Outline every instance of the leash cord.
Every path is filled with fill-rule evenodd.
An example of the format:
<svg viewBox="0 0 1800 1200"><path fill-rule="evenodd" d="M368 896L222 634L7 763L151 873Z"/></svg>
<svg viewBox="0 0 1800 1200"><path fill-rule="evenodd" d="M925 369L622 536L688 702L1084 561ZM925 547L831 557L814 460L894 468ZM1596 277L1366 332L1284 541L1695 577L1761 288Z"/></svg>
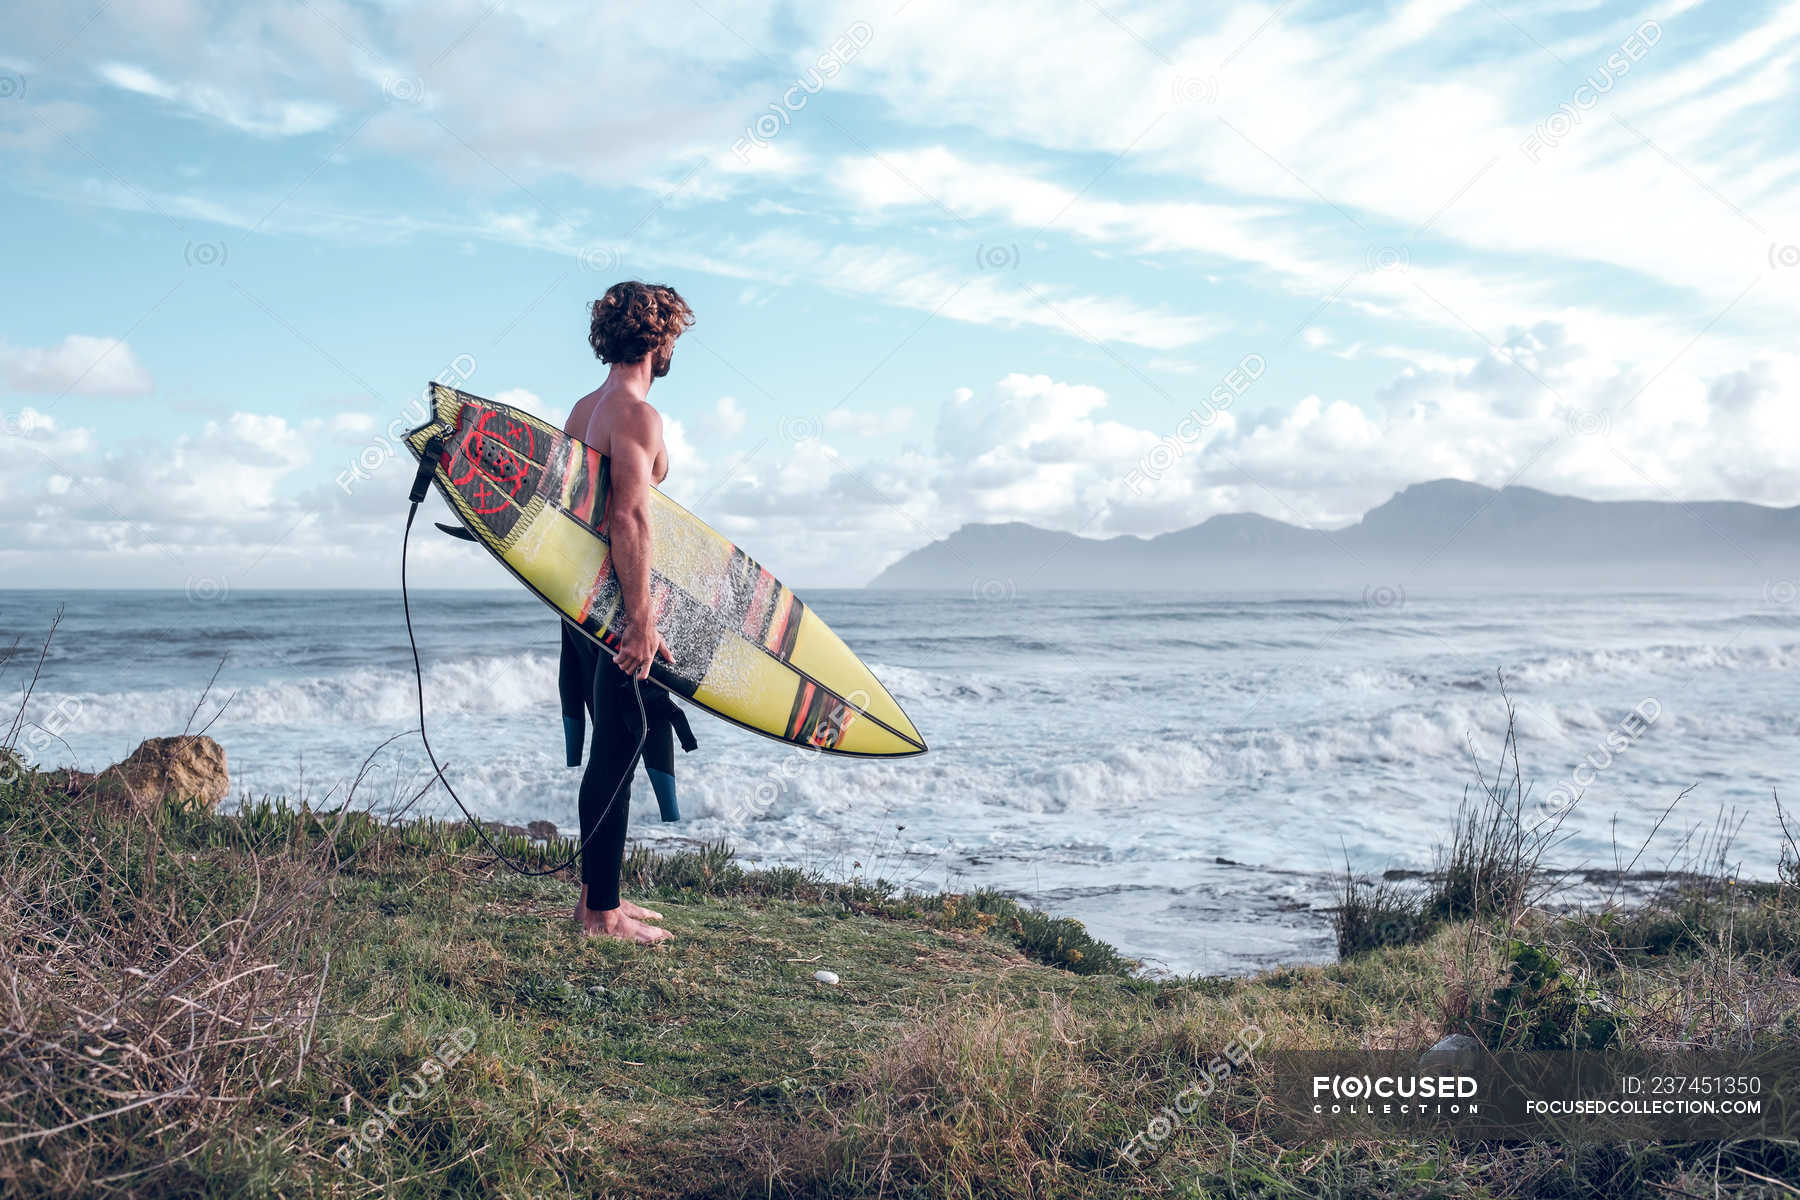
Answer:
<svg viewBox="0 0 1800 1200"><path fill-rule="evenodd" d="M401 583L405 621L414 664L420 738L435 772L435 778L442 783L466 819L498 861L518 874L529 877L540 877L557 874L576 864L590 839L598 832L636 768L647 738L647 720L639 680L633 676L632 682L639 718L639 728L636 748L600 816L568 859L554 867L539 869L522 866L509 859L493 842L482 823L470 812L446 777L426 735L422 675L419 651L414 633L407 582L407 564L410 535L421 499L414 499L408 512L402 548Z"/></svg>

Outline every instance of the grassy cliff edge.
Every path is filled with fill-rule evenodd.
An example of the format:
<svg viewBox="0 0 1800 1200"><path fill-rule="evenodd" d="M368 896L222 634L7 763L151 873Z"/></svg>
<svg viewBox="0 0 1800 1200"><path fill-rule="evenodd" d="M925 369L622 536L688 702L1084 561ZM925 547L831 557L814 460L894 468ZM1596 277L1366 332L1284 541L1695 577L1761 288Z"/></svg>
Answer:
<svg viewBox="0 0 1800 1200"><path fill-rule="evenodd" d="M1343 962L1237 979L1148 980L1080 928L990 893L922 895L784 869L746 870L723 848L629 858L628 891L663 912L679 939L656 951L577 937L567 879L527 879L499 868L466 828L254 803L229 816L173 801L133 817L56 794L31 770L0 780L0 847L10 937L0 952L5 1051L0 1106L0 1184L9 1194L1045 1197L1148 1195L1610 1196L1775 1195L1800 1173L1800 1152L1778 1143L1574 1147L1532 1143L1454 1146L1428 1140L1280 1145L1258 1121L1255 1066L1239 1071L1170 1134L1145 1137L1173 1100L1248 1028L1266 1048L1423 1047L1455 1031L1498 1045L1576 1044L1603 1010L1607 1038L1640 1045L1748 1046L1800 1035L1800 865L1784 855L1784 881L1761 886L1697 877L1628 911L1551 913L1456 877L1456 848L1425 891L1403 897L1351 878L1338 916ZM1524 946L1569 981L1497 1014ZM508 853L553 863L570 847L516 840Z"/></svg>

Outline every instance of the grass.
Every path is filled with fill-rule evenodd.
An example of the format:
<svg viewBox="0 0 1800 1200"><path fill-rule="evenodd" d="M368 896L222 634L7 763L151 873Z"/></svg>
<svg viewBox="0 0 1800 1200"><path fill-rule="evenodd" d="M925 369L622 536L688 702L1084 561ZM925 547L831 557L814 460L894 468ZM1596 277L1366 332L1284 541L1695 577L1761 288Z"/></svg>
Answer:
<svg viewBox="0 0 1800 1200"><path fill-rule="evenodd" d="M1540 813L1530 809L1530 791L1519 756L1515 711L1502 676L1499 686L1508 717L1501 747L1491 776L1477 756L1471 755L1476 787L1465 791L1452 824L1450 840L1437 848L1436 862L1423 890L1407 887L1404 881L1358 879L1346 864L1344 882L1332 917L1339 955L1351 955L1387 945L1403 945L1420 941L1447 923L1470 921L1511 926L1553 892L1562 876L1545 868L1545 857L1561 843L1560 828L1572 808Z"/></svg>
<svg viewBox="0 0 1800 1200"><path fill-rule="evenodd" d="M1465 809L1431 879L1409 892L1348 877L1341 962L1235 979L1148 980L1076 922L1048 917L991 892L919 896L876 881L841 884L801 870L748 870L722 846L628 858L627 891L664 912L678 940L656 951L578 938L569 919L574 885L499 871L468 828L430 822L391 827L349 811L316 812L271 801L225 816L175 801L128 819L90 799L67 801L22 769L0 772L0 900L9 934L0 947L0 1191L16 1196L751 1197L1440 1197L1787 1196L1800 1173L1800 1149L1777 1142L1602 1146L1350 1140L1285 1145L1266 1119L1260 1059L1220 1076L1213 1096L1165 1138L1144 1133L1251 1028L1265 1049L1418 1048L1458 1031L1497 1047L1760 1047L1800 1038L1800 884L1790 851L1774 884L1703 878L1632 908L1557 914L1530 903L1543 874L1504 813L1523 814L1522 771L1489 782L1484 808ZM517 841L507 851L554 863L569 847Z"/></svg>
<svg viewBox="0 0 1800 1200"><path fill-rule="evenodd" d="M1796 909L1792 887L1735 888L1671 909L1441 923L1421 937L1317 968L1286 968L1248 979L1143 980L1068 923L1023 912L994 896L926 897L739 865L723 848L631 857L631 882L681 936L659 952L576 938L567 918L573 887L500 872L457 826L381 827L362 818L265 805L228 817L173 803L130 824L84 806L50 805L28 774L0 794L11 940L0 963L7 1012L0 1182L9 1194L1070 1197L1130 1195L1576 1196L1710 1194L1758 1194L1755 1176L1794 1178L1800 1159L1786 1146L1455 1147L1428 1142L1280 1145L1258 1124L1254 1070L1232 1077L1195 1120L1130 1161L1119 1154L1247 1026L1282 1048L1421 1046L1461 1030L1498 1044L1552 1044L1592 1018L1591 993L1607 997L1621 1042L1741 1046L1796 1035ZM349 1135L393 1098L406 1112L348 1155ZM1530 1004L1504 1008L1524 946ZM1693 937L1644 937L1677 918ZM434 1071L453 1037L469 1049ZM822 965L843 977L836 987L812 980ZM1520 1013L1549 1032L1520 1033Z"/></svg>
<svg viewBox="0 0 1800 1200"><path fill-rule="evenodd" d="M871 882L843 885L795 870L747 871L722 847L628 858L627 886L661 907L682 938L662 953L577 938L568 919L572 885L497 871L471 829L434 823L387 827L362 815L256 803L229 817L173 802L131 821L92 802L68 805L28 772L0 788L7 915L20 932L0 954L0 984L8 994L6 1097L0 1101L0 1186L21 1194L272 1194L301 1182L324 1194L483 1192L501 1178L524 1194L686 1194L701 1160L742 1170L873 1045L900 1035L913 1013L979 996L1012 1007L1085 983L1083 1011L1151 990L1122 958L1072 921L1049 918L992 893L920 896ZM396 1127L342 1165L346 1137L464 1028L472 1044ZM558 861L567 846L522 843L505 847L540 863ZM831 988L811 978L824 965L843 978Z"/></svg>

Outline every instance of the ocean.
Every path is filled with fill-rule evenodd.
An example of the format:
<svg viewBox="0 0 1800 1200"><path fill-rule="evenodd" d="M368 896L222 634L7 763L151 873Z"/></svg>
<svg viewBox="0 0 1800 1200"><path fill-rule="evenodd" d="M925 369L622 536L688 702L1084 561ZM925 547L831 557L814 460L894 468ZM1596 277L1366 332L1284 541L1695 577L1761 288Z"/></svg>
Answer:
<svg viewBox="0 0 1800 1200"><path fill-rule="evenodd" d="M1427 867L1479 765L1492 774L1512 700L1534 809L1555 810L1579 793L1553 858L1560 866L1611 866L1634 855L1670 802L1690 787L1639 864L1658 867L1722 811L1744 821L1734 853L1747 877L1771 877L1778 857L1774 793L1800 779L1800 607L1788 596L1743 592L1379 595L1045 593L1019 596L825 590L803 595L885 682L932 745L929 755L890 763L832 759L791 750L696 713L700 750L677 758L683 821L663 825L642 775L633 792L633 839L729 840L750 863L806 865L841 877L880 876L926 889L996 887L1085 925L1158 971L1233 973L1333 956L1327 907L1346 860L1359 870ZM9 715L58 605L65 611L32 701L25 745L40 764L99 768L147 738L205 726L225 746L237 796L282 795L335 804L367 755L390 736L355 799L391 811L429 779L417 740L412 669L397 592L194 593L0 591L0 635L24 643L0 680ZM486 820L551 820L573 833L578 772L565 768L556 692L557 619L520 590L415 593L431 738L464 799ZM451 800L433 788L412 811L453 817Z"/></svg>

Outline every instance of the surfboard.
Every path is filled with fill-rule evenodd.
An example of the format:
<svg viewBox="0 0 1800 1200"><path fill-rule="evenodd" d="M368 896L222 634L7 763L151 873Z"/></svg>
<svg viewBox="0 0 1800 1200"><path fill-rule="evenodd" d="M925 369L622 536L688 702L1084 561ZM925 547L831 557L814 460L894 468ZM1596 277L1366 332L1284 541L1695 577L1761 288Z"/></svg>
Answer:
<svg viewBox="0 0 1800 1200"><path fill-rule="evenodd" d="M928 749L920 733L879 680L812 609L743 550L654 487L648 505L652 535L651 593L657 624L675 659L653 665L650 680L716 716L778 741L828 754L885 758L912 756ZM622 601L605 532L605 456L528 412L432 382L433 417L404 436L416 460L434 436L442 439L443 454L433 474L433 484L471 536L544 603L608 650L616 649L621 629Z"/></svg>

